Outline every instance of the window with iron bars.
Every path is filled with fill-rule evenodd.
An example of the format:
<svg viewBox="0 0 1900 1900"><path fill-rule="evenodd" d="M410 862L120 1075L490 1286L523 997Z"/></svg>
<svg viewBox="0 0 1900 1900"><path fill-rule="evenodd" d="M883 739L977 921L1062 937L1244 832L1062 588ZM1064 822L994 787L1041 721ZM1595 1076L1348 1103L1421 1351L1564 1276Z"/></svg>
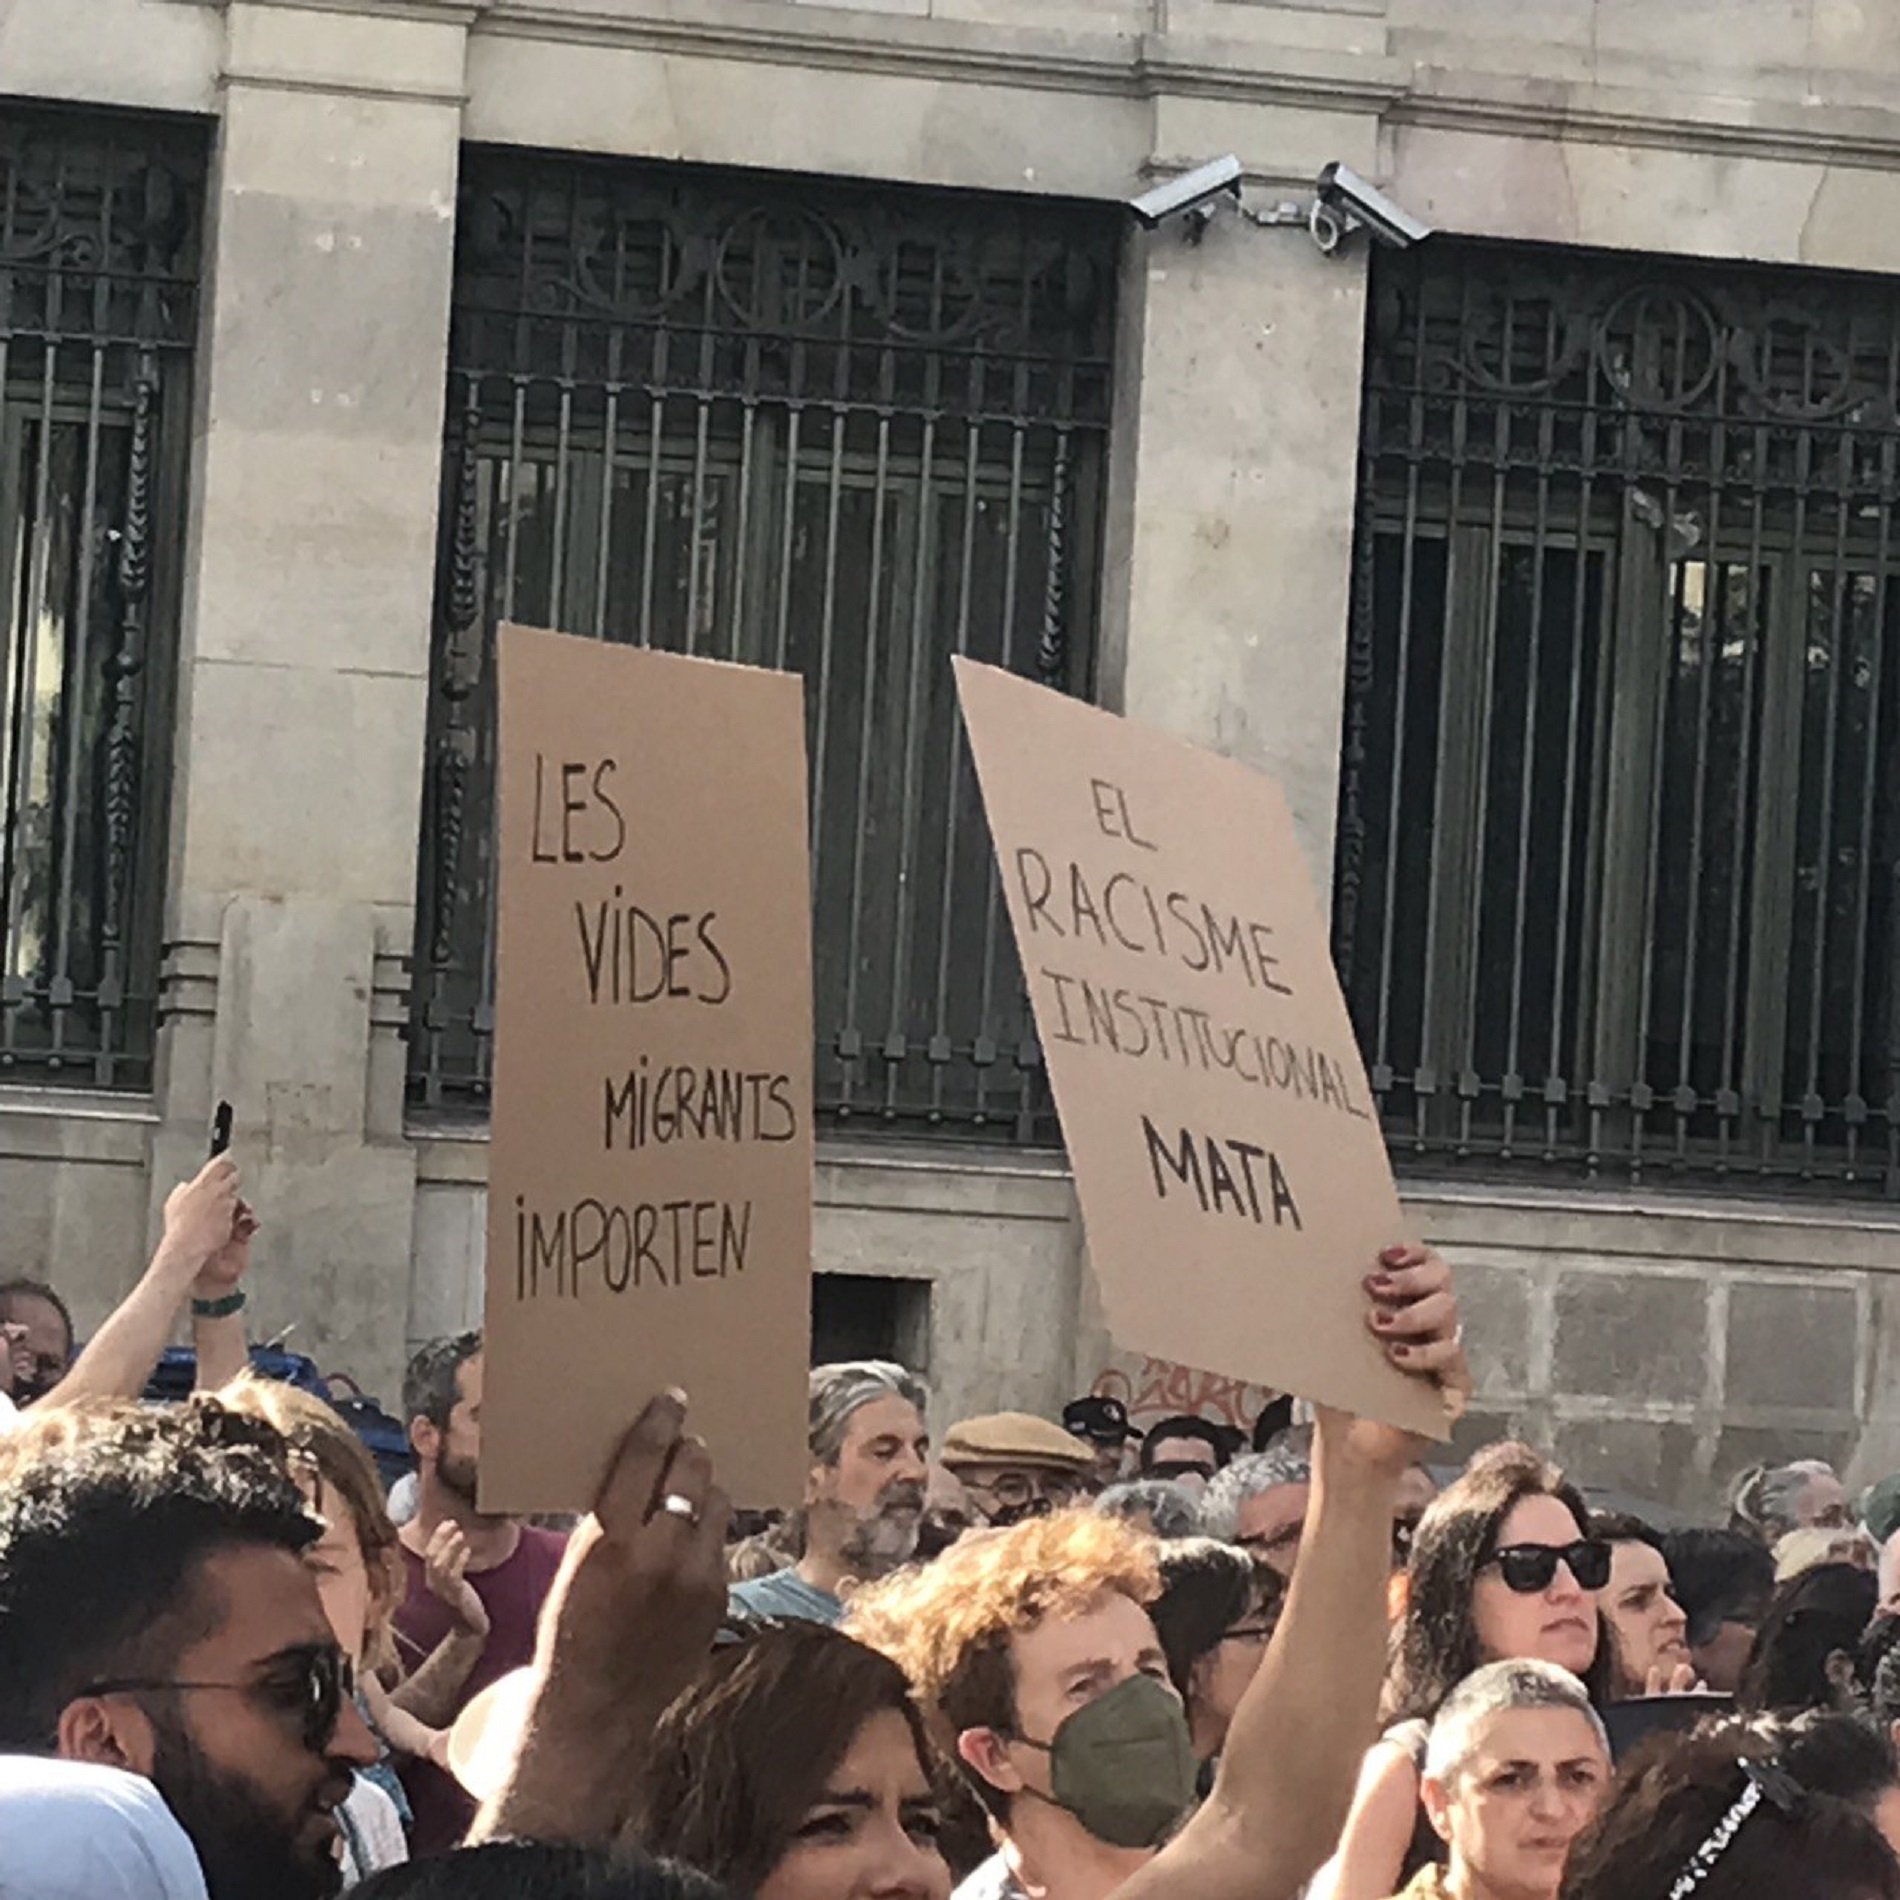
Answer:
<svg viewBox="0 0 1900 1900"><path fill-rule="evenodd" d="M206 138L193 122L59 111L0 99L0 670L0 924L0 1080L137 1090L151 1087L166 802L163 736L169 728L192 353L196 329Z"/></svg>
<svg viewBox="0 0 1900 1900"><path fill-rule="evenodd" d="M1102 208L794 178L469 149L464 155L453 306L442 522L410 1036L410 1107L421 1115L485 1115L492 1068L494 629L503 620L800 672L806 685L811 772L818 1111L835 1127L1053 1144L1058 1136L956 709L949 657L962 652L1075 692L1091 686L1119 230Z"/></svg>
<svg viewBox="0 0 1900 1900"><path fill-rule="evenodd" d="M1900 1193L1900 531L1900 287L1881 281L1441 241L1375 261L1336 882L1335 946L1395 1157L1434 1170L1589 1175L1639 1182Z"/></svg>

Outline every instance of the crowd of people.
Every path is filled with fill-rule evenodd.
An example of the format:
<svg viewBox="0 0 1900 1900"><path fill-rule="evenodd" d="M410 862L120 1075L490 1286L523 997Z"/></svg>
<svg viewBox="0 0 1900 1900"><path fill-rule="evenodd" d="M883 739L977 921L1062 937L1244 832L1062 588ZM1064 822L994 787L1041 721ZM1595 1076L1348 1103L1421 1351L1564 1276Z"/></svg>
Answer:
<svg viewBox="0 0 1900 1900"><path fill-rule="evenodd" d="M57 1291L23 1280L0 1291L0 1900L486 1900L1492 1900L1724 1900L1793 1894L1900 1900L1900 1479L1852 1499L1830 1467L1801 1461L1742 1474L1724 1526L1690 1527L1598 1507L1532 1446L1494 1443L1455 1469L1443 1447L1346 1412L1273 1407L1250 1437L1200 1417L1137 1426L1115 1399L1092 1394L1050 1419L1020 1412L939 1422L922 1378L884 1361L821 1366L810 1375L806 1488L774 1509L733 1509L677 1391L643 1405L579 1523L530 1523L481 1510L483 1341L468 1333L417 1351L401 1395L414 1475L394 1489L336 1407L251 1370L243 1313L254 1219L227 1158L172 1195L151 1267L81 1349ZM1471 1393L1451 1272L1429 1251L1400 1247L1365 1265L1366 1325L1398 1368L1437 1387L1453 1417ZM199 1390L171 1404L143 1398L153 1367L189 1309Z"/></svg>

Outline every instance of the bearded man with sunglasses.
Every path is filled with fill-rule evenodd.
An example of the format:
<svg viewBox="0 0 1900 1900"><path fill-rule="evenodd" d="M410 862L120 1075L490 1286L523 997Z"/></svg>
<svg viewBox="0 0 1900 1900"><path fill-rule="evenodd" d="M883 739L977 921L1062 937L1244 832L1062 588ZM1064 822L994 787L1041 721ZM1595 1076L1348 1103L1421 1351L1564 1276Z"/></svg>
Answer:
<svg viewBox="0 0 1900 1900"><path fill-rule="evenodd" d="M378 1750L348 1696L348 1677L303 1554L321 1533L294 1484L282 1442L267 1428L202 1400L163 1413L125 1405L90 1415L48 1414L7 1441L0 1480L0 1751L99 1765L148 1779L192 1843L210 1900L324 1900L340 1888L336 1810ZM29 1821L9 1830L25 1840Z"/></svg>

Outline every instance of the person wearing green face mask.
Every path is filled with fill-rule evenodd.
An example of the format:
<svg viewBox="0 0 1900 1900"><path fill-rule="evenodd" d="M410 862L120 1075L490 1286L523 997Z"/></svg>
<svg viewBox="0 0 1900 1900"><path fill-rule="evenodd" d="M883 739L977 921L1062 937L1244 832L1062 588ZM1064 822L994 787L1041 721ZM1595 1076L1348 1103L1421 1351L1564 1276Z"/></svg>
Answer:
<svg viewBox="0 0 1900 1900"><path fill-rule="evenodd" d="M1385 1651L1385 1594L1397 1484L1423 1449L1410 1435L1335 1412L1321 1412L1315 1442L1312 1503L1303 1553L1278 1635L1235 1714L1210 1798L1194 1807L1195 1762L1185 1713L1148 1607L1159 1593L1158 1546L1126 1525L1086 1512L1062 1512L966 1540L925 1570L891 1579L854 1603L850 1629L901 1662L1004 1842L1003 1854L966 1882L959 1900L1109 1900L1290 1900L1331 1851L1347 1813L1362 1746L1373 1737ZM1439 1384L1454 1417L1469 1387L1448 1271L1434 1255L1394 1248L1368 1274L1368 1325L1399 1366Z"/></svg>

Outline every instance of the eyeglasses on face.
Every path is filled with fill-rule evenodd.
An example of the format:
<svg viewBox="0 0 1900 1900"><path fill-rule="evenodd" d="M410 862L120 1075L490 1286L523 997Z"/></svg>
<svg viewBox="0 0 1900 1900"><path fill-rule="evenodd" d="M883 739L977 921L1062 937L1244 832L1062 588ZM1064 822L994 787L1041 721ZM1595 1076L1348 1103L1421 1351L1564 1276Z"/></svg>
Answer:
<svg viewBox="0 0 1900 1900"><path fill-rule="evenodd" d="M966 1489L987 1505L992 1523L998 1521L998 1510L1014 1511L1019 1517L1066 1506L1073 1501L1079 1491L1079 1480L1066 1474L1050 1473L1005 1472L989 1482L965 1480Z"/></svg>
<svg viewBox="0 0 1900 1900"><path fill-rule="evenodd" d="M1560 1564L1566 1566L1580 1589L1593 1592L1608 1586L1613 1553L1609 1542L1586 1538L1566 1546L1523 1544L1503 1547L1489 1560L1499 1571L1508 1588L1518 1594L1537 1594L1551 1587Z"/></svg>
<svg viewBox="0 0 1900 1900"><path fill-rule="evenodd" d="M298 1721L302 1743L313 1754L322 1755L332 1743L345 1697L354 1693L354 1671L336 1645L314 1645L284 1653L270 1662L255 1680L239 1682L153 1678L112 1678L88 1684L77 1693L83 1697L124 1694L221 1692L241 1695Z"/></svg>
<svg viewBox="0 0 1900 1900"><path fill-rule="evenodd" d="M1237 1536L1232 1540L1236 1546L1257 1557L1271 1557L1297 1550L1302 1543L1306 1526L1304 1517L1294 1520L1273 1531L1252 1533Z"/></svg>
<svg viewBox="0 0 1900 1900"><path fill-rule="evenodd" d="M1274 1625L1267 1623L1256 1622L1239 1624L1225 1631L1219 1640L1223 1643L1236 1642L1263 1644L1269 1641L1274 1633Z"/></svg>
<svg viewBox="0 0 1900 1900"><path fill-rule="evenodd" d="M999 1503L986 1508L986 1521L990 1528L1008 1528L1031 1519L1051 1516L1056 1508L1049 1498L1037 1496L1008 1503Z"/></svg>

